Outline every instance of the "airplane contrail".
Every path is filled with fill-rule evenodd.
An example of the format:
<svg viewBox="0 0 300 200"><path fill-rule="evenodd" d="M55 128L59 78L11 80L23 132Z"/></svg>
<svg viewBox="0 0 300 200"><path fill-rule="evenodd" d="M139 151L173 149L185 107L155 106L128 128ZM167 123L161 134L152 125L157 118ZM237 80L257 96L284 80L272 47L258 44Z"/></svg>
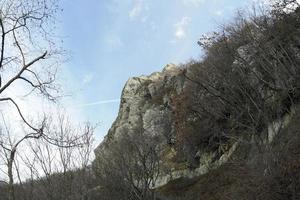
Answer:
<svg viewBox="0 0 300 200"><path fill-rule="evenodd" d="M80 107L92 106L97 105L107 104L114 103L119 103L120 101L120 99L111 99L109 100L103 100L89 103L83 104L80 105Z"/></svg>

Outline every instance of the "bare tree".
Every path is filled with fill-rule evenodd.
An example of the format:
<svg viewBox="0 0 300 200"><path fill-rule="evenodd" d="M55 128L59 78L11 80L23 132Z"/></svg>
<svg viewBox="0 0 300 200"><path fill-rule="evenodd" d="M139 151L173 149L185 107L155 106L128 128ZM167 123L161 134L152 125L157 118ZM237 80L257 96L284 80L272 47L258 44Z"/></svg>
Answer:
<svg viewBox="0 0 300 200"><path fill-rule="evenodd" d="M96 161L94 161L94 166L100 187L100 191L102 199L119 199L146 200L155 199L153 188L161 170L160 163L160 156L161 150L157 142L157 138L149 133L135 132L136 133L125 134L119 137L117 141L110 142L108 149L99 153L101 154L97 156Z"/></svg>
<svg viewBox="0 0 300 200"><path fill-rule="evenodd" d="M45 127L44 131L47 136L51 136L51 142L47 139L42 138L34 140L28 140L16 147L14 153L12 149L15 145L10 133L8 126L6 126L6 130L2 132L11 144L2 146L0 155L5 157L7 172L5 171L12 183L8 182L7 184L13 196L8 198L23 199L47 199L51 200L68 199L80 199L88 193L88 186L92 180L90 171L87 166L91 164L91 154L93 135L95 127L87 123L83 126L75 127L64 115L60 115L57 120L47 120L48 124ZM14 175L18 181L14 181ZM21 152L27 149L25 153Z"/></svg>
<svg viewBox="0 0 300 200"><path fill-rule="evenodd" d="M55 15L58 10L58 2L55 0L26 0L22 1L4 0L0 3L0 75L0 102L6 102L12 105L18 114L22 122L24 129L24 135L6 129L7 134L6 138L1 136L0 141L0 145L5 156L6 160L9 191L9 199L14 200L14 170L15 159L19 146L29 139L33 139L37 140L42 139L52 144L56 144L56 139L46 134L47 117L43 116L39 121L34 123L27 118L28 113L23 112L15 96L17 93L16 86L21 86L26 93L24 99L35 94L43 97L55 103L59 95L59 86L55 84L56 68L62 51L57 48L52 30L55 26ZM5 121L4 117L1 125L5 126ZM17 135L21 137L12 137Z"/></svg>

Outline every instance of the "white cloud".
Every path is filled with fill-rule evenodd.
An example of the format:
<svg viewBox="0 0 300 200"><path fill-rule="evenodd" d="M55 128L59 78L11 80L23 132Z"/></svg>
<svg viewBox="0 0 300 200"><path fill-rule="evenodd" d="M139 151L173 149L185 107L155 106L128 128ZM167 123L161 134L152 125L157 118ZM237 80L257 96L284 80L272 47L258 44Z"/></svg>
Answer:
<svg viewBox="0 0 300 200"><path fill-rule="evenodd" d="M142 12L144 8L144 1L142 0L135 0L133 8L130 10L129 15L130 19L133 20L140 16L140 15Z"/></svg>
<svg viewBox="0 0 300 200"><path fill-rule="evenodd" d="M180 18L182 19L178 21L175 25L175 32L174 34L176 39L178 40L182 40L182 39L186 38L187 32L187 28L191 21L191 18L187 17L182 17L184 18Z"/></svg>
<svg viewBox="0 0 300 200"><path fill-rule="evenodd" d="M147 11L149 11L149 6L145 0L134 0L133 8L129 11L129 17L131 21L138 20L144 23L147 21L149 16L147 15Z"/></svg>
<svg viewBox="0 0 300 200"><path fill-rule="evenodd" d="M223 11L219 10L215 10L214 12L213 10L213 15L218 16L222 16L223 15Z"/></svg>
<svg viewBox="0 0 300 200"><path fill-rule="evenodd" d="M82 84L85 85L89 83L93 80L94 76L92 73L87 73L89 74L85 74L82 81Z"/></svg>
<svg viewBox="0 0 300 200"><path fill-rule="evenodd" d="M184 5L189 6L196 6L197 7L204 3L205 3L206 0L183 0Z"/></svg>

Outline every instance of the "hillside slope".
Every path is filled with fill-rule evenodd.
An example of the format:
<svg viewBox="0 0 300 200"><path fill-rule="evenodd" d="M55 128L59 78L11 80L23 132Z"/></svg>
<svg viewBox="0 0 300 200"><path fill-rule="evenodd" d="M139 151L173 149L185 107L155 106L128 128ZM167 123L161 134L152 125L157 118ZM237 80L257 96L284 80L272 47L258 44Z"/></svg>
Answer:
<svg viewBox="0 0 300 200"><path fill-rule="evenodd" d="M119 114L104 140L95 151L96 159L93 166L100 185L98 191L102 199L253 199L299 199L300 141L298 130L299 119L300 87L300 10L296 9L292 12L287 13L280 10L274 10L261 16L239 16L234 23L224 27L222 31L200 39L199 44L204 50L205 54L201 61L194 61L181 66L167 65L162 71L146 76L130 78L123 89Z"/></svg>
<svg viewBox="0 0 300 200"><path fill-rule="evenodd" d="M258 200L273 199L300 199L300 135L299 131L300 115L300 108L298 105L295 112L288 125L281 131L281 134L276 136L271 144L259 148L255 144L241 143L241 145L227 163L216 169L212 170L207 174L189 179L183 178L172 181L157 190L161 199L170 199L175 200L180 199L191 200L196 199L211 200L228 199L233 200L248 199L246 200L254 199Z"/></svg>

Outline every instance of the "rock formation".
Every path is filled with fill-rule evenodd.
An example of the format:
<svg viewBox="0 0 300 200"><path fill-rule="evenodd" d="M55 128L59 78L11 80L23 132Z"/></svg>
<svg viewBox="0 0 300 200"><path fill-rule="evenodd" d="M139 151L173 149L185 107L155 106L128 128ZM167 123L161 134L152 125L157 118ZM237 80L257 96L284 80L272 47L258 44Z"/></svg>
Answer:
<svg viewBox="0 0 300 200"><path fill-rule="evenodd" d="M188 80L183 74L183 69L173 64L169 64L160 72L156 72L148 76L134 77L129 79L126 83L121 96L121 102L119 112L117 118L108 132L103 141L95 150L96 156L102 151L107 151L110 147L111 143L118 140L122 134L132 134L137 131L141 131L145 134L156 136L160 138L158 145L163 147L162 157L164 169L158 178L154 187L162 186L172 180L184 177L191 178L207 173L209 168L213 168L225 163L237 147L237 142L229 147L227 151L220 155L215 160L217 152L214 150L207 152L202 152L200 149L191 156L198 160L198 165L191 169L185 163L176 161L175 157L177 153L175 146L176 141L178 136L176 132L176 126L174 100L183 93Z"/></svg>

